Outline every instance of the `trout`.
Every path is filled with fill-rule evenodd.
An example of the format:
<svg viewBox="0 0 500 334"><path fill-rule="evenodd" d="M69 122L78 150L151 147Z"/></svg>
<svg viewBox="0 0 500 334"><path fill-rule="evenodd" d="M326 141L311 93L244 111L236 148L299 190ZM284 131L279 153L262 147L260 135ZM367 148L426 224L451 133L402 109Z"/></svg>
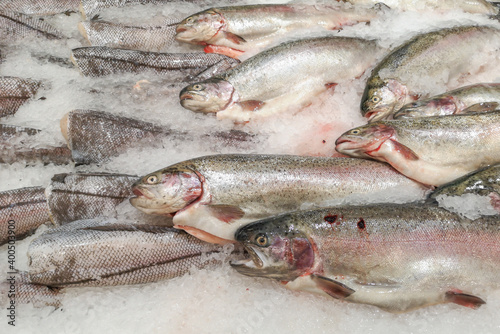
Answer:
<svg viewBox="0 0 500 334"><path fill-rule="evenodd" d="M200 157L173 165L145 176L134 185L133 191L136 196L130 199L131 204L145 213L161 215L173 215L174 227L183 229L203 240L216 243L225 243L234 241L234 234L238 227L255 220L302 208L322 207L349 202L361 203L374 202L408 202L422 199L427 188L404 177L386 165L359 159L310 157L279 155L240 155L231 154Z"/></svg>
<svg viewBox="0 0 500 334"><path fill-rule="evenodd" d="M417 181L428 185L439 186L480 168L500 162L500 111L485 113L443 116L437 117L413 118L376 122L350 130L336 140L336 150L340 153L355 157L367 158L386 162L404 175Z"/></svg>
<svg viewBox="0 0 500 334"><path fill-rule="evenodd" d="M418 117L439 116L457 114L472 112L486 112L498 109L500 102L500 83L493 83L491 84L477 84L464 87L425 99L422 99L404 106L393 115L395 119L401 118Z"/></svg>
<svg viewBox="0 0 500 334"><path fill-rule="evenodd" d="M255 222L243 227L236 232L236 240L241 242L250 255L252 259L230 263L236 270L245 275L270 278L287 282L287 288L312 292L350 302L373 305L394 313L407 312L418 308L441 303L453 303L475 309L486 302L480 297L487 296L488 290L500 287L497 278L500 274L500 223L497 218L486 217L472 221L440 208L417 205L402 205L388 204L359 207L350 206L289 213Z"/></svg>
<svg viewBox="0 0 500 334"><path fill-rule="evenodd" d="M48 39L62 39L64 36L53 27L46 22L30 16L8 10L0 10L0 39L4 41L14 41L20 38L33 37L44 37Z"/></svg>
<svg viewBox="0 0 500 334"><path fill-rule="evenodd" d="M264 5L231 6L215 8L211 8L192 15L181 21L177 27L177 33L175 38L179 41L195 44L209 45L205 51L213 49L211 45L217 45L216 52L237 58L243 53L262 49L278 40L282 41L294 32L311 30L316 27L328 30L336 30L344 26L368 21L377 15L376 10L364 8L354 8L345 4L325 5Z"/></svg>
<svg viewBox="0 0 500 334"><path fill-rule="evenodd" d="M0 11L8 10L30 15L49 15L61 13L75 12L79 10L80 0L2 0L0 4Z"/></svg>
<svg viewBox="0 0 500 334"><path fill-rule="evenodd" d="M436 84L444 88L452 89L458 87L456 81L463 80L464 77L479 73L488 62L497 62L500 55L500 30L484 26L460 26L462 27L449 28L418 35L398 47L383 59L372 71L365 88L361 102L361 113L371 122L389 118L404 105L422 97L427 97L434 93L432 89ZM497 67L493 67L491 75L495 78L500 74L497 70ZM482 54L494 58L487 60L477 56ZM434 84L430 86L429 81Z"/></svg>
<svg viewBox="0 0 500 334"><path fill-rule="evenodd" d="M353 80L363 74L366 69L373 64L382 50L372 41L357 38L337 37L320 37L284 43L251 57L234 68L204 81L191 84L180 91L180 103L185 108L196 112L215 113L219 119L228 118L242 123L254 117L267 116L291 108L304 107L320 93L330 87Z"/></svg>

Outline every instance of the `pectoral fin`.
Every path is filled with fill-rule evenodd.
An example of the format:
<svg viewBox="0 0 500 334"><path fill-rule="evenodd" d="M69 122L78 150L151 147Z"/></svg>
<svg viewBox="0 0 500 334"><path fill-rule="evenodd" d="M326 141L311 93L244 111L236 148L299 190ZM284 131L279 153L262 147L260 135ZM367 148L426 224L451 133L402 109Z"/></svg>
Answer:
<svg viewBox="0 0 500 334"><path fill-rule="evenodd" d="M232 58L237 59L243 54L244 54L244 51L224 46L212 45L207 45L204 49L205 54L206 53L214 53L224 55Z"/></svg>
<svg viewBox="0 0 500 334"><path fill-rule="evenodd" d="M476 296L454 291L449 291L445 293L445 300L449 302L475 309L479 308L482 305L486 303L484 300Z"/></svg>
<svg viewBox="0 0 500 334"><path fill-rule="evenodd" d="M228 40L236 44L246 43L245 42L247 41L242 37L237 35L230 32L224 32L224 37Z"/></svg>
<svg viewBox="0 0 500 334"><path fill-rule="evenodd" d="M199 229L189 226L179 225L175 225L174 228L178 229L183 230L189 234L203 241L210 243L218 244L223 245L231 243L234 243L235 241L224 239Z"/></svg>
<svg viewBox="0 0 500 334"><path fill-rule="evenodd" d="M238 103L243 110L248 111L255 111L259 109L266 104L264 103L266 102L254 100L249 100L247 101L243 101Z"/></svg>
<svg viewBox="0 0 500 334"><path fill-rule="evenodd" d="M210 211L212 215L223 222L230 223L243 217L245 213L242 209L236 206L226 205L207 205L207 207Z"/></svg>
<svg viewBox="0 0 500 334"><path fill-rule="evenodd" d="M312 273L311 279L316 283L317 287L332 297L336 299L343 299L349 296L356 291L341 283L325 277L313 274Z"/></svg>
<svg viewBox="0 0 500 334"><path fill-rule="evenodd" d="M482 103L478 103L470 106L462 111L461 113L469 113L488 112L493 111L497 109L500 103L496 102L484 102Z"/></svg>
<svg viewBox="0 0 500 334"><path fill-rule="evenodd" d="M330 89L333 91L331 92L335 91L335 89L338 84L336 83L326 83L325 85L326 89Z"/></svg>
<svg viewBox="0 0 500 334"><path fill-rule="evenodd" d="M411 150L411 149L404 145L396 141L391 139L391 140L396 151L404 156L406 159L411 160L417 160L419 159L418 155Z"/></svg>

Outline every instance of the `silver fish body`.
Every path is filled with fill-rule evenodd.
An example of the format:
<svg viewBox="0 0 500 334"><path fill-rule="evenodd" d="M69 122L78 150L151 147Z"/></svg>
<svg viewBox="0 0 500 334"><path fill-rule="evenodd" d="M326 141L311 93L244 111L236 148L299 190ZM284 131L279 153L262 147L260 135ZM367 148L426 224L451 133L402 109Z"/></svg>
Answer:
<svg viewBox="0 0 500 334"><path fill-rule="evenodd" d="M0 10L0 38L4 41L14 41L21 38L32 37L44 37L50 39L62 39L64 36L53 27L47 23L36 18L23 14L7 10Z"/></svg>
<svg viewBox="0 0 500 334"><path fill-rule="evenodd" d="M473 221L437 207L416 205L402 205L389 204L358 207L351 206L294 212L255 222L241 228L236 234L236 239L241 242L251 256L251 260L232 263L233 267L243 274L289 281L287 288L313 292L351 302L374 305L391 312L399 313L430 305L450 302L469 307L476 308L483 304L488 291L499 287L497 278L500 273L500 223L497 218L485 217Z"/></svg>
<svg viewBox="0 0 500 334"><path fill-rule="evenodd" d="M377 15L376 10L364 8L355 8L341 4L329 5L293 5L287 4L279 5L274 4L270 5L256 5L234 6L211 8L192 15L180 22L177 28L176 40L196 44L204 44L221 46L243 52L261 49L277 40L283 41L284 37L297 31L311 29L317 27L332 30L338 29L345 25L350 25L360 22L368 21Z"/></svg>
<svg viewBox="0 0 500 334"><path fill-rule="evenodd" d="M182 81L189 81L212 66L220 67L222 63L227 65L221 71L228 69L235 65L238 61L225 56L216 54L194 53L163 53L147 52L134 50L116 49L105 47L85 47L72 50L71 59L81 72L85 76L99 77L119 73L140 73L149 71L166 76L171 82Z"/></svg>
<svg viewBox="0 0 500 334"><path fill-rule="evenodd" d="M193 267L202 268L213 262L208 255L221 251L220 247L205 243L183 232L170 228L145 225L115 225L117 220L101 219L78 221L47 231L31 243L28 250L28 256L30 260L29 278L31 283L40 284L54 287L77 286L92 286L138 284L152 282L177 277L185 274Z"/></svg>
<svg viewBox="0 0 500 334"><path fill-rule="evenodd" d="M413 118L377 122L350 130L337 139L336 150L340 153L355 157L370 158L389 163L397 170L408 177L425 184L439 186L480 168L500 162L500 111L485 113L443 116L437 117Z"/></svg>
<svg viewBox="0 0 500 334"><path fill-rule="evenodd" d="M44 195L44 188L40 187L28 187L0 192L0 246L10 241L15 244L16 240L20 240L32 233L41 225L50 221L48 207L46 199Z"/></svg>
<svg viewBox="0 0 500 334"><path fill-rule="evenodd" d="M51 306L57 308L61 306L63 294L58 288L52 288L47 286L30 283L28 275L26 272L18 272L14 274L8 274L0 283L0 306L7 308L11 305L11 301L15 301L15 304L31 304L36 308Z"/></svg>
<svg viewBox="0 0 500 334"><path fill-rule="evenodd" d="M81 33L87 40L91 46L103 46L115 48L120 48L145 51L158 52L167 51L168 47L174 42L174 38L176 26L176 22L170 20L159 26L130 26L103 21L98 21L92 20L90 21L84 21L79 23L79 29Z"/></svg>
<svg viewBox="0 0 500 334"><path fill-rule="evenodd" d="M497 110L500 104L500 84L496 83L490 84L477 84L459 88L448 92L425 99L422 99L404 106L393 115L395 119L401 118L418 117L439 116L472 112L484 112Z"/></svg>
<svg viewBox="0 0 500 334"><path fill-rule="evenodd" d="M29 79L14 77L4 77L0 77L0 117L2 117L14 114L26 101L34 96L41 85L41 82Z"/></svg>
<svg viewBox="0 0 500 334"><path fill-rule="evenodd" d="M105 216L109 217L116 216L116 206L128 198L132 196L131 186L139 178L131 175L102 173L76 173L68 174L55 174L45 192L52 222L57 225L63 225L78 220L94 218Z"/></svg>
<svg viewBox="0 0 500 334"><path fill-rule="evenodd" d="M223 243L234 240L234 232L241 226L254 220L302 208L321 207L348 202L365 203L372 201L384 202L388 201L405 202L422 199L427 188L404 177L388 166L359 159L307 157L282 155L242 155L231 154L225 155L206 156L185 161L146 175L135 184L133 191L137 196L130 200L135 207L147 213L165 215L174 214L173 225L207 241Z"/></svg>
<svg viewBox="0 0 500 334"><path fill-rule="evenodd" d="M8 10L30 15L48 15L61 13L68 12L74 12L79 10L80 0L3 0L0 4L0 11Z"/></svg>
<svg viewBox="0 0 500 334"><path fill-rule="evenodd" d="M228 118L238 121L247 121L254 117L265 116L294 107L304 106L314 98L318 93L325 91L327 86L350 81L361 75L368 67L374 63L381 50L375 42L356 38L332 37L320 37L284 43L253 56L234 68L204 81L191 84L182 90L180 94L181 105L185 108L199 112L216 112L218 118Z"/></svg>
<svg viewBox="0 0 500 334"><path fill-rule="evenodd" d="M488 55L494 58L488 61L495 63L500 55L497 51L500 47L500 30L491 27L481 26L462 26L453 28L448 28L418 35L401 45L384 58L372 71L365 88L361 102L361 113L371 121L389 118L404 105L410 102L417 96L427 97L434 92L429 91L429 81L435 82L447 88L455 88L457 87L448 87L449 83L461 77L478 73L485 64L479 64L478 54ZM492 73L494 77L496 68L492 68ZM478 58L478 62L472 61Z"/></svg>

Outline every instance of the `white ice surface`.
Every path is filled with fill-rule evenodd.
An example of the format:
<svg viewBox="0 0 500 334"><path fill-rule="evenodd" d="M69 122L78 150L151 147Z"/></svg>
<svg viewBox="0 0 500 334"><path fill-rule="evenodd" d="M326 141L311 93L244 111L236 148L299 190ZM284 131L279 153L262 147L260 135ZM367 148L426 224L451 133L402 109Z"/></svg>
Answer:
<svg viewBox="0 0 500 334"><path fill-rule="evenodd" d="M7 309L0 310L0 333L264 333L482 333L500 333L500 291L492 291L487 295L481 295L488 303L476 311L452 304L432 307L401 315L393 315L369 306L349 304L326 298L286 290L280 283L264 279L254 279L237 274L227 265L215 269L198 271L170 281L144 285L103 288L73 288L66 292L61 309L46 308L35 309L29 305L17 306L16 328L7 325ZM104 78L84 78L74 69L36 59L35 54L48 54L68 60L70 49L86 45L76 26L80 19L79 13L70 16L58 15L46 19L71 38L63 41L34 40L0 48L8 57L0 67L0 74L44 80L48 86L36 95L46 100L35 99L24 105L16 115L2 120L6 123L39 128L45 132L43 139L46 144L65 144L59 129L59 121L64 114L74 109L95 109L170 126L175 129L196 128L201 133L228 130L234 127L231 122L219 122L209 115L196 114L182 108L178 102L178 92L162 95L154 94L162 87L158 84L146 93L136 94L131 88L137 80L146 79L155 83L161 82L160 76L150 74L115 76ZM334 155L334 141L341 133L365 122L359 112L359 103L368 72L348 86L337 86L335 92L325 92L306 109L293 115L286 113L235 127L256 134L261 140L259 145L244 149L212 147L196 142L164 142L161 149L134 149L102 166L38 166L24 168L22 164L0 165L0 191L34 185L46 185L53 174L78 170L118 172L142 175L179 161L207 154L238 152L245 153L274 153L324 155ZM455 25L472 24L499 24L482 16L460 13L406 13L386 14L367 25L363 24L344 28L339 35L379 38L383 47L394 47L417 33ZM115 11L107 10L102 19L124 22L148 23L151 19L151 8L136 6ZM16 266L21 269L27 267L26 250L32 237L16 243ZM171 10L177 15L186 16L203 9L191 4L183 4ZM0 247L0 274L7 273L7 245ZM157 12L157 16L169 16L172 4ZM186 50L193 51L198 48L178 44L173 51ZM484 72L478 81L496 80ZM103 94L90 93L91 90L103 91Z"/></svg>

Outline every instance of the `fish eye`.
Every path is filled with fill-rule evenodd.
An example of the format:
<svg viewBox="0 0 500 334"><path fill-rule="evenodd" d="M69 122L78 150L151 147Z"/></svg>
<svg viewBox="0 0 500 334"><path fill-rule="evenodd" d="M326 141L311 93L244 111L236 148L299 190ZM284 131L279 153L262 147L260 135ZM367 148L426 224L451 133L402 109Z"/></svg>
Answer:
<svg viewBox="0 0 500 334"><path fill-rule="evenodd" d="M268 245L268 237L264 234L260 234L256 236L255 241L260 247L264 247Z"/></svg>
<svg viewBox="0 0 500 334"><path fill-rule="evenodd" d="M359 129L355 129L351 131L351 134L355 135L360 134L361 131Z"/></svg>
<svg viewBox="0 0 500 334"><path fill-rule="evenodd" d="M193 22L193 18L192 17L188 17L187 19L186 17L185 23L189 23L188 24Z"/></svg>
<svg viewBox="0 0 500 334"><path fill-rule="evenodd" d="M158 179L159 178L155 175L151 175L146 178L146 182L149 184L153 184L157 183Z"/></svg>
<svg viewBox="0 0 500 334"><path fill-rule="evenodd" d="M193 90L200 91L202 89L202 85L200 84L196 84L192 86Z"/></svg>
<svg viewBox="0 0 500 334"><path fill-rule="evenodd" d="M376 96L372 97L371 101L374 103L378 103L380 101L380 97Z"/></svg>

